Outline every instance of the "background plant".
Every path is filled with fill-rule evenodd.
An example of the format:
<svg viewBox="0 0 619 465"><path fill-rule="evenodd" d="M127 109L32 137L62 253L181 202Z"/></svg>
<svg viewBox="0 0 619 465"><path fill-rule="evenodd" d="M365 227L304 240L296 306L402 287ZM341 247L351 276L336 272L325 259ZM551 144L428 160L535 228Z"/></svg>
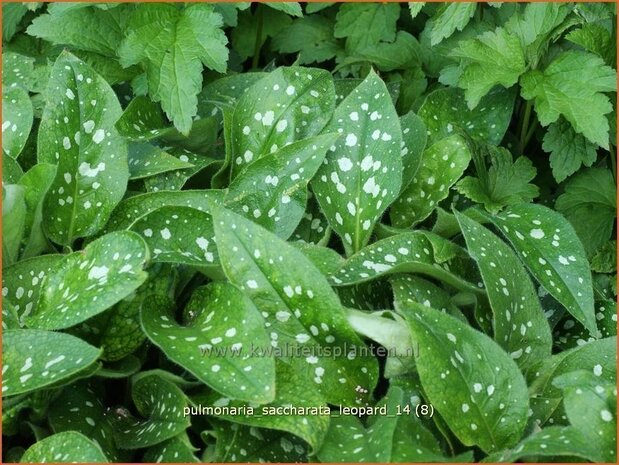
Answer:
<svg viewBox="0 0 619 465"><path fill-rule="evenodd" d="M616 461L616 13L614 4L595 3L371 3L81 4L32 2L3 4L3 461L176 461L369 461L373 462L563 460ZM258 416L183 416L183 408L197 405L385 405L391 410L433 404L434 417ZM416 349L415 357L227 356L201 354L215 346L239 352L250 346L304 346L318 353L346 346Z"/></svg>

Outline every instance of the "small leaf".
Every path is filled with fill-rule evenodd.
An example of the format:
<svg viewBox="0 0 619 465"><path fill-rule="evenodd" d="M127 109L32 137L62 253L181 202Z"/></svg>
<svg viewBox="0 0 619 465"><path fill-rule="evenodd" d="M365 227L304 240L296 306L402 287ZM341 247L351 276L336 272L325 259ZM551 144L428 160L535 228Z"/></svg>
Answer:
<svg viewBox="0 0 619 465"><path fill-rule="evenodd" d="M448 3L442 4L432 18L432 28L430 33L431 45L436 45L444 39L449 37L457 30L461 32L474 15L477 8L477 3L473 2L471 3L463 2L461 3Z"/></svg>
<svg viewBox="0 0 619 465"><path fill-rule="evenodd" d="M273 48L281 53L298 53L299 60L299 64L320 63L332 59L340 52L341 48L333 34L334 21L322 16L307 16L293 21L293 23L281 30L273 39L272 44Z"/></svg>
<svg viewBox="0 0 619 465"><path fill-rule="evenodd" d="M528 408L527 386L515 362L491 339L455 318L419 304L409 304L401 309L411 327L414 339L419 346L416 356L416 363L423 388L429 400L462 443L466 445L476 445L488 453L515 445L525 428Z"/></svg>
<svg viewBox="0 0 619 465"><path fill-rule="evenodd" d="M158 147L152 145L141 143L130 143L128 151L128 161L130 176L131 180L148 177L170 171L194 167L191 163L175 157Z"/></svg>
<svg viewBox="0 0 619 465"><path fill-rule="evenodd" d="M25 145L31 130L33 122L33 110L29 95L22 87L17 86L15 87L3 87L2 98L2 149L8 155L16 159L21 152Z"/></svg>
<svg viewBox="0 0 619 465"><path fill-rule="evenodd" d="M564 217L544 206L533 204L519 204L511 207L499 215L488 217L511 243L521 259L541 285L578 320L583 323L594 337L598 334L595 321L591 275L585 251L573 228Z"/></svg>
<svg viewBox="0 0 619 465"><path fill-rule="evenodd" d="M533 364L551 356L552 338L550 327L540 304L536 291L525 269L512 249L493 233L465 215L455 212L470 254L476 260L481 272L490 304L494 315L493 322L494 338L497 343L504 348L522 369L527 369Z"/></svg>
<svg viewBox="0 0 619 465"><path fill-rule="evenodd" d="M46 462L65 463L100 463L109 461L97 444L82 434L74 431L67 431L49 436L33 444L22 456L20 462L23 463L42 463Z"/></svg>
<svg viewBox="0 0 619 465"><path fill-rule="evenodd" d="M53 384L59 381L70 377L92 365L100 354L100 350L73 336L63 333L29 329L3 330L3 349L2 357L3 371L2 396L10 396L34 391Z"/></svg>
<svg viewBox="0 0 619 465"><path fill-rule="evenodd" d="M346 43L347 49L352 50L356 48L362 49L381 41L391 42L395 39L396 29L396 23L400 14L400 5L396 3L365 3L361 5L345 4L341 5L337 14L334 35L337 38L346 38Z"/></svg>
<svg viewBox="0 0 619 465"><path fill-rule="evenodd" d="M413 226L426 218L431 214L441 201L448 197L451 187L463 174L471 159L471 153L465 141L461 136L454 135L438 141L423 152L420 166L410 185L401 193L399 198L394 203L390 211L390 217L394 226L402 228Z"/></svg>
<svg viewBox="0 0 619 465"><path fill-rule="evenodd" d="M136 417L122 406L109 410L107 414L114 428L114 437L117 445L123 449L137 449L158 444L184 431L190 424L189 418L184 412L187 407L187 400L183 392L173 383L157 375L146 372L138 376L133 382L131 395L136 408L141 417Z"/></svg>
<svg viewBox="0 0 619 465"><path fill-rule="evenodd" d="M147 279L147 273L143 270L149 253L145 243L137 234L130 232L115 232L106 235L88 245L84 250L66 256L58 266L46 278L41 290L39 303L25 321L29 326L44 329L61 329L73 326L106 310L138 288Z"/></svg>
<svg viewBox="0 0 619 465"><path fill-rule="evenodd" d="M56 177L45 200L43 223L48 237L59 244L70 245L76 238L93 235L105 224L112 210L124 195L128 176L126 157L126 144L119 136L113 125L121 113L120 104L112 88L86 64L67 52L63 52L54 65L46 93L47 103L42 118L38 135L38 161L57 165Z"/></svg>
<svg viewBox="0 0 619 465"><path fill-rule="evenodd" d="M368 241L375 223L400 191L402 164L400 151L402 136L399 120L384 83L375 73L371 72L362 83L351 92L338 106L329 125L324 130L328 132L339 132L343 135L333 146L312 184L313 190L332 228L342 237L345 249L350 254L360 250Z"/></svg>
<svg viewBox="0 0 619 465"><path fill-rule="evenodd" d="M162 305L158 302L143 306L140 316L142 326L149 339L163 351L169 359L180 365L206 384L226 396L237 399L260 403L270 402L275 394L275 365L272 357L253 354L253 347L265 348L270 344L265 330L263 318L251 301L232 285L225 283L213 283L207 287L199 288L194 292L184 311L187 322L182 326L176 323L168 305Z"/></svg>
<svg viewBox="0 0 619 465"><path fill-rule="evenodd" d="M272 8L286 13L292 16L302 17L303 15L302 11L301 6L298 2L265 2L264 4Z"/></svg>

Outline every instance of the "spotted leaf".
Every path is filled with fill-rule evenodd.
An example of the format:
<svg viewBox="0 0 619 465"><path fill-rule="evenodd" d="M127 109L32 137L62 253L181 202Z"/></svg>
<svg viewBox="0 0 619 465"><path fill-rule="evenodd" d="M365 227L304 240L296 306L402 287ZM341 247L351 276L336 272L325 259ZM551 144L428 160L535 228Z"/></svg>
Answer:
<svg viewBox="0 0 619 465"><path fill-rule="evenodd" d="M274 346L286 346L283 359L321 393L327 402L353 404L359 396L355 389L361 386L370 392L376 381L377 369L376 360L372 357L358 356L351 352L353 347L363 347L363 343L349 326L339 300L324 277L301 252L262 228L226 209L212 205L216 240L224 272L231 282L241 288L261 311L271 331L271 341ZM331 353L338 351L343 357L322 357L319 348L325 348ZM309 351L309 355L300 357L294 355L296 350ZM344 360L344 351L349 355Z"/></svg>
<svg viewBox="0 0 619 465"><path fill-rule="evenodd" d="M2 237L2 260L3 266L9 265L17 260L26 225L26 218L25 187L12 184L2 184L2 223L4 226Z"/></svg>
<svg viewBox="0 0 619 465"><path fill-rule="evenodd" d="M488 229L464 215L456 212L456 217L459 223L470 254L479 267L494 316L493 321L494 338L516 361L521 368L526 369L536 362L543 360L551 355L552 341L551 330L538 298L536 290L525 269L512 249Z"/></svg>
<svg viewBox="0 0 619 465"><path fill-rule="evenodd" d="M511 243L521 259L539 283L596 337L598 334L595 319L591 273L585 250L572 226L562 215L542 205L530 204L520 204L509 208L499 215L488 217Z"/></svg>
<svg viewBox="0 0 619 465"><path fill-rule="evenodd" d="M235 287L226 283L215 283L195 290L185 310L186 324L182 326L177 323L168 306L155 303L143 306L140 314L141 324L149 339L163 351L169 359L180 365L199 379L225 396L237 399L260 403L270 402L275 394L275 364L272 356L254 355L252 347L267 347L269 343L262 317L252 302Z"/></svg>
<svg viewBox="0 0 619 465"><path fill-rule="evenodd" d="M46 94L47 102L42 118L38 134L38 161L57 165L56 177L45 199L43 224L49 238L58 244L69 245L77 238L93 235L106 223L113 209L124 195L128 178L126 143L120 137L114 125L122 111L116 95L107 82L87 65L68 52L62 52L52 70Z"/></svg>
<svg viewBox="0 0 619 465"><path fill-rule="evenodd" d="M266 77L268 73L258 72L247 72L245 73L231 74L216 80L204 86L198 97L198 114L202 116L214 116L220 108L229 108L233 109L237 102L247 89Z"/></svg>
<svg viewBox="0 0 619 465"><path fill-rule="evenodd" d="M130 143L128 149L128 160L130 175L130 179L138 179L152 176L166 172L180 169L193 167L193 165L187 161L176 157L156 146L144 143Z"/></svg>
<svg viewBox="0 0 619 465"><path fill-rule="evenodd" d="M118 407L108 410L107 415L114 429L114 438L119 447L123 449L136 449L155 445L175 436L186 429L189 425L189 418L184 414L184 410L187 405L187 400L183 392L173 383L157 374L145 372L134 378L131 395L136 409L140 417L135 417L130 411L123 407Z"/></svg>
<svg viewBox="0 0 619 465"><path fill-rule="evenodd" d="M401 149L402 133L398 117L385 85L375 72L371 72L366 79L347 96L338 106L331 121L324 131L342 133L340 137L327 154L325 163L321 168L312 184L315 195L332 228L342 237L345 249L349 255L359 250L368 242L374 225L384 211L399 193L402 179L402 168Z"/></svg>
<svg viewBox="0 0 619 465"><path fill-rule="evenodd" d="M143 459L144 463L172 463L176 462L189 463L201 463L194 454L196 448L192 446L186 435L181 434L154 446L148 449L145 453Z"/></svg>
<svg viewBox="0 0 619 465"><path fill-rule="evenodd" d="M423 151L426 147L427 141L427 137L425 125L422 119L411 111L400 118L400 122L402 133L401 151L403 168L402 175L402 183L401 190L404 190L412 181L421 164Z"/></svg>
<svg viewBox="0 0 619 465"><path fill-rule="evenodd" d="M415 355L420 379L428 399L460 441L466 445L476 445L486 452L498 451L516 444L526 425L528 406L527 386L522 375L514 361L490 338L457 319L428 307L412 303L400 308L411 327L414 339L419 348Z"/></svg>
<svg viewBox="0 0 619 465"><path fill-rule="evenodd" d="M137 234L130 232L115 232L106 235L88 245L84 250L67 255L47 277L42 285L39 302L26 320L27 326L45 329L57 329L68 328L104 311L137 289L147 279L147 273L143 269L148 258L149 253L145 243Z"/></svg>
<svg viewBox="0 0 619 465"><path fill-rule="evenodd" d="M330 281L337 286L346 286L371 280L385 275L397 273L418 273L441 280L459 289L476 292L480 292L479 288L459 275L458 271L470 269L471 265L470 259L465 258L464 253L459 247L444 239L426 232L413 232L400 234L373 243L348 259L341 268L330 276ZM450 249L451 253L443 257L440 248ZM451 271L454 267L456 271Z"/></svg>
<svg viewBox="0 0 619 465"><path fill-rule="evenodd" d="M22 87L17 86L13 87L3 87L2 98L2 148L5 153L13 158L17 158L22 151L25 145L31 130L33 122L33 108L28 93Z"/></svg>
<svg viewBox="0 0 619 465"><path fill-rule="evenodd" d="M47 462L62 463L100 463L109 461L98 445L93 441L81 433L73 431L67 431L49 436L33 444L22 456L20 462L25 463L43 463Z"/></svg>
<svg viewBox="0 0 619 465"><path fill-rule="evenodd" d="M337 139L337 135L321 135L290 144L273 153L266 155L249 165L230 185L224 203L232 210L244 215L285 240L294 232L304 214L307 202L307 185L322 163L326 152L331 145Z"/></svg>
<svg viewBox="0 0 619 465"><path fill-rule="evenodd" d="M138 141L145 141L161 137L173 133L174 129L167 126L165 119L159 105L146 97L142 96L138 96L131 101L115 124L116 128L121 135L129 140Z"/></svg>
<svg viewBox="0 0 619 465"><path fill-rule="evenodd" d="M211 215L203 211L193 208L181 206L165 206L152 211L141 217L131 225L130 229L140 234L148 245L152 253L152 262L160 262L184 264L202 267L212 266L218 264L218 255L214 240L214 235Z"/></svg>
<svg viewBox="0 0 619 465"><path fill-rule="evenodd" d="M328 122L333 112L335 97L332 77L327 71L311 68L290 67L277 69L247 89L238 101L232 118L230 147L232 164L232 175L233 179L251 162L277 150L294 141L304 139L318 134Z"/></svg>
<svg viewBox="0 0 619 465"><path fill-rule="evenodd" d="M100 354L100 350L73 336L63 333L29 329L3 330L3 342L2 363L3 367L2 396L10 396L30 392L53 384L59 381L70 377L92 365Z"/></svg>
<svg viewBox="0 0 619 465"><path fill-rule="evenodd" d="M400 195L391 208L390 213L392 224L397 227L406 228L413 226L427 218L435 209L441 201L447 198L451 187L463 174L471 159L471 153L465 141L461 136L453 135L438 141L423 152L419 168L411 183Z"/></svg>
<svg viewBox="0 0 619 465"><path fill-rule="evenodd" d="M446 88L437 90L429 94L418 112L419 116L425 124L427 129L429 144L433 144L437 141L452 134L458 129L464 130L471 138L480 142L487 142L496 146L502 141L511 120L515 97L514 91L496 88L483 97L477 107L473 110L469 109L464 98L464 91L454 88Z"/></svg>

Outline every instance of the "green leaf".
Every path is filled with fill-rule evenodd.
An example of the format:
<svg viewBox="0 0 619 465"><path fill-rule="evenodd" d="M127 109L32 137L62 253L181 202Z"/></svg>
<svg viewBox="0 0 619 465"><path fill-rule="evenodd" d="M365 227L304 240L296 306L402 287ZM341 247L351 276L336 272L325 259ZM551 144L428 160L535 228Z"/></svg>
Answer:
<svg viewBox="0 0 619 465"><path fill-rule="evenodd" d="M471 262L460 248L454 244L430 233L419 232L403 233L376 242L366 247L348 259L337 272L333 273L330 277L331 282L338 286L346 286L371 280L381 276L397 273L417 273L441 280L457 288L470 291L479 292L477 286L468 282L451 269L466 269L471 266ZM450 252L445 256L441 255L445 250Z"/></svg>
<svg viewBox="0 0 619 465"><path fill-rule="evenodd" d="M161 137L170 133L173 129L168 127L160 108L158 104L143 96L136 96L128 105L116 123L116 128L121 135L129 140L138 141L143 141Z"/></svg>
<svg viewBox="0 0 619 465"><path fill-rule="evenodd" d="M469 3L463 2L461 3L445 3L440 6L432 18L432 28L430 33L431 45L436 45L446 38L451 36L457 30L462 31L474 15L477 8L477 3L473 2Z"/></svg>
<svg viewBox="0 0 619 465"><path fill-rule="evenodd" d="M196 450L191 444L187 436L182 434L172 438L149 448L145 453L142 460L145 462L156 463L176 463L180 462L185 463L199 463L200 461L195 457L194 452Z"/></svg>
<svg viewBox="0 0 619 465"><path fill-rule="evenodd" d="M187 400L183 392L173 383L156 374L146 372L134 378L131 394L133 402L140 417L136 417L129 411L123 407L114 408L108 415L114 429L114 439L119 448L126 449L137 449L158 444L177 435L186 429L191 422L184 412L187 407Z"/></svg>
<svg viewBox="0 0 619 465"><path fill-rule="evenodd" d="M48 242L42 229L44 199L56 175L56 166L44 163L39 163L31 168L28 172L21 177L18 184L24 187L24 199L26 206L25 228L23 249L21 255L22 259L38 255L48 247Z"/></svg>
<svg viewBox="0 0 619 465"><path fill-rule="evenodd" d="M591 259L591 270L600 273L612 273L616 272L617 264L617 241L609 241L597 250Z"/></svg>
<svg viewBox="0 0 619 465"><path fill-rule="evenodd" d="M418 113L425 124L428 132L428 143L432 144L443 138L453 135L456 128L465 131L470 137L476 141L498 145L503 139L511 120L514 103L515 93L499 88L493 90L481 100L480 105L474 110L470 110L466 104L463 92L458 89L445 88L436 90L427 96Z"/></svg>
<svg viewBox="0 0 619 465"><path fill-rule="evenodd" d="M156 146L144 143L130 143L128 149L128 161L130 176L131 180L148 177L170 171L194 167L191 163L182 159L182 157L176 157Z"/></svg>
<svg viewBox="0 0 619 465"><path fill-rule="evenodd" d="M334 35L337 38L346 38L347 50L362 49L375 44L381 41L391 42L395 40L396 32L396 22L399 17L401 8L399 4L395 3L364 3L359 5L353 4L342 4L337 14Z"/></svg>
<svg viewBox="0 0 619 465"><path fill-rule="evenodd" d="M217 111L228 108L233 110L237 102L245 92L249 88L269 74L262 72L244 72L246 73L230 74L207 84L202 90L199 95L198 110L198 114L202 116L210 115L214 115Z"/></svg>
<svg viewBox="0 0 619 465"><path fill-rule="evenodd" d="M401 190L404 190L412 181L422 162L422 155L427 143L427 138L426 127L422 119L411 111L400 118L400 124L402 131L402 137L401 150L403 170L402 173L402 183Z"/></svg>
<svg viewBox="0 0 619 465"><path fill-rule="evenodd" d="M520 204L511 207L499 215L488 217L511 243L521 259L533 275L553 297L563 305L578 321L582 322L594 337L598 334L595 321L591 275L585 251L577 235L567 220L555 211L541 205L531 204Z"/></svg>
<svg viewBox="0 0 619 465"><path fill-rule="evenodd" d="M256 9L254 13L249 9L239 14L238 22L238 26L231 31L231 41L233 50L238 53L242 60L246 60L249 57L254 57L255 53L261 49L267 39L275 36L284 28L293 22L291 17L287 14L271 8L262 7ZM262 27L260 31L258 26L262 22Z"/></svg>
<svg viewBox="0 0 619 465"><path fill-rule="evenodd" d="M144 186L148 192L169 191L180 190L193 179L207 179L221 166L219 161L212 158L196 154L183 149L170 149L170 154L175 158L184 163L191 165L191 167L169 171L153 176L144 179ZM194 127L196 129L197 123Z"/></svg>
<svg viewBox="0 0 619 465"><path fill-rule="evenodd" d="M142 326L149 339L163 351L169 359L180 365L203 382L224 395L237 399L260 403L270 402L275 397L275 365L273 357L252 354L253 347L266 348L270 342L264 327L264 320L252 302L237 288L227 283L214 283L206 287L200 288L193 292L191 299L184 310L186 317L185 325L179 325L170 311L170 305L143 305L140 317Z"/></svg>
<svg viewBox="0 0 619 465"><path fill-rule="evenodd" d="M73 336L63 333L29 329L3 330L3 351L2 356L3 372L2 396L10 396L35 391L70 377L92 365L100 354L100 350Z"/></svg>
<svg viewBox="0 0 619 465"><path fill-rule="evenodd" d="M338 138L338 134L327 134L311 137L288 145L251 163L230 185L224 201L228 208L251 219L283 239L287 239L294 231L304 214L307 201L307 185L317 172L325 157L326 152Z"/></svg>
<svg viewBox="0 0 619 465"><path fill-rule="evenodd" d="M381 42L362 48L356 48L351 56L342 62L344 64L348 60L353 64L360 59L364 59L373 64L382 71L392 71L398 69L405 69L414 68L420 66L421 58L420 46L416 39L410 34L404 31L397 31L395 42Z"/></svg>
<svg viewBox="0 0 619 465"><path fill-rule="evenodd" d="M25 145L31 130L33 122L33 108L28 94L23 88L18 86L12 87L3 87L2 98L2 149L8 155L15 158L21 153Z"/></svg>
<svg viewBox="0 0 619 465"><path fill-rule="evenodd" d="M143 269L148 258L149 253L145 243L137 234L130 232L115 232L106 235L91 243L83 250L66 256L47 277L42 287L39 302L33 311L26 319L28 326L46 329L60 329L70 327L106 310L138 288L146 279L148 275Z"/></svg>
<svg viewBox="0 0 619 465"><path fill-rule="evenodd" d="M274 152L290 143L316 135L324 128L333 113L335 94L332 78L327 71L311 68L290 67L277 69L247 89L238 102L232 118L230 150L232 163L232 180L253 161Z"/></svg>
<svg viewBox="0 0 619 465"><path fill-rule="evenodd" d="M59 433L67 431L75 431L84 435L98 445L109 459L115 461L122 460L113 441L113 431L108 419L105 415L105 407L101 400L101 390L97 391L93 384L77 383L64 388L58 397L54 399L49 411L49 420L54 432Z"/></svg>
<svg viewBox="0 0 619 465"><path fill-rule="evenodd" d="M43 225L49 238L58 244L69 245L77 238L93 235L105 224L112 210L124 194L128 177L125 143L119 136L113 125L121 113L119 102L112 88L86 64L67 52L63 52L55 62L50 79L46 96L48 102L43 113L38 135L38 162L58 165L56 177L45 199Z"/></svg>
<svg viewBox="0 0 619 465"><path fill-rule="evenodd" d="M466 445L476 445L487 453L515 445L525 428L528 408L527 386L515 362L491 339L455 318L419 304L409 304L401 309L410 324L414 339L419 346L416 356L416 364L423 387L428 399L460 441Z"/></svg>
<svg viewBox="0 0 619 465"><path fill-rule="evenodd" d="M20 462L23 463L42 463L46 462L65 463L95 463L108 462L108 459L97 444L82 434L74 431L68 431L62 433L54 434L33 444L22 456Z"/></svg>
<svg viewBox="0 0 619 465"><path fill-rule="evenodd" d="M27 12L27 8L21 3L2 4L2 35L3 41L10 41L17 31L21 21Z"/></svg>
<svg viewBox="0 0 619 465"><path fill-rule="evenodd" d="M30 90L30 83L34 70L34 58L14 52L4 51L2 55L3 78L2 80L4 87L11 88L20 86L26 89ZM11 4L12 7L18 4ZM9 6L5 4L4 7Z"/></svg>
<svg viewBox="0 0 619 465"><path fill-rule="evenodd" d="M456 217L459 223L470 254L479 266L494 317L493 322L494 340L505 349L521 368L525 370L535 363L541 361L550 356L552 345L551 329L538 299L536 290L525 269L512 249L493 233L465 215L457 212Z"/></svg>
<svg viewBox="0 0 619 465"><path fill-rule="evenodd" d="M2 184L2 222L5 226L2 236L2 257L3 267L9 265L17 260L21 242L25 233L26 217L25 190L22 186L9 184L9 185Z"/></svg>
<svg viewBox="0 0 619 465"><path fill-rule="evenodd" d="M593 53L603 58L607 65L612 65L616 61L611 34L608 30L598 23L583 24L580 28L571 31L564 37L569 41L580 46L586 51Z"/></svg>
<svg viewBox="0 0 619 465"><path fill-rule="evenodd" d="M360 250L368 241L375 223L400 191L402 164L400 151L402 135L398 117L385 85L375 73L371 72L366 79L347 96L338 106L329 125L324 130L328 132L340 132L342 135L327 154L326 161L317 174L312 186L315 194L332 228L342 237L347 254Z"/></svg>
<svg viewBox="0 0 619 465"><path fill-rule="evenodd" d="M220 207L212 206L216 240L224 271L232 283L240 287L262 312L273 333L273 344L287 347L284 359L297 371L304 374L307 383L319 391L329 403L354 404L359 395L354 389L359 385L370 391L376 382L377 368L375 359L362 356L349 355L345 361L338 357L323 357L320 349L343 353L345 344L348 348L347 352L360 350L364 345L347 323L341 304L325 278L300 251L282 241L274 235L245 219ZM295 347L299 350L310 350L311 355L302 357L289 356Z"/></svg>
<svg viewBox="0 0 619 465"><path fill-rule="evenodd" d="M331 59L335 57L341 49L333 34L334 24L333 20L320 16L307 16L293 21L293 23L281 30L272 40L272 47L281 53L298 53L299 57L298 64L320 63Z"/></svg>
<svg viewBox="0 0 619 465"><path fill-rule="evenodd" d="M550 163L554 179L560 183L580 169L582 165L589 167L597 160L597 147L586 139L583 135L576 133L572 126L562 118L558 121L551 124L544 136L542 148L546 152L550 153Z"/></svg>
<svg viewBox="0 0 619 465"><path fill-rule="evenodd" d="M543 127L558 120L561 115L570 122L576 132L583 135L592 142L608 149L609 139L609 125L605 115L613 110L609 99L603 92L614 92L616 88L616 71L604 64L602 59L592 54L578 51L566 51L557 56L543 71L532 70L523 75L521 81L521 94L523 98L534 101L538 119Z"/></svg>
<svg viewBox="0 0 619 465"><path fill-rule="evenodd" d="M566 185L564 193L557 198L555 205L556 209L567 218L575 230L589 255L611 238L612 233L616 218L616 185L613 175L610 170L598 168L592 168L583 171L574 176Z"/></svg>
<svg viewBox="0 0 619 465"><path fill-rule="evenodd" d="M539 188L530 182L535 178L537 171L530 160L523 156L517 158L514 163L511 153L506 148L489 146L487 149L492 166L485 173L478 168L478 177L467 176L460 180L455 187L458 192L475 202L483 204L487 211L496 213L506 206L530 202L539 195Z"/></svg>
<svg viewBox="0 0 619 465"><path fill-rule="evenodd" d="M19 162L3 152L2 155L2 183L6 185L11 184L17 184L23 175L24 174Z"/></svg>
<svg viewBox="0 0 619 465"><path fill-rule="evenodd" d="M228 55L226 37L221 29L222 19L212 6L207 4L193 4L180 9L175 6L167 4L140 5L131 18L129 32L118 50L121 62L125 66L142 63L147 73L149 93L153 100L161 103L164 110L179 131L187 135L192 125L192 119L197 113L197 95L202 87L202 73L203 65L221 73L226 71Z"/></svg>
<svg viewBox="0 0 619 465"><path fill-rule="evenodd" d="M416 18L425 5L427 3L425 2L409 2L408 4L410 13L412 18Z"/></svg>
<svg viewBox="0 0 619 465"><path fill-rule="evenodd" d="M403 228L413 226L427 218L435 209L441 201L449 196L451 186L461 177L470 162L471 154L468 146L463 138L458 134L442 139L425 149L421 158L421 165L409 186L401 193L399 198L394 202L390 211L390 216L393 226Z"/></svg>
<svg viewBox="0 0 619 465"><path fill-rule="evenodd" d="M486 32L476 38L459 42L458 46L451 52L451 56L460 59L463 67L462 73L458 79L458 86L465 90L465 96L469 108L473 109L477 107L483 97L488 94L494 86L500 85L508 89L518 82L519 76L526 71L525 59L521 44L517 37L511 34L506 29L498 27L495 31Z"/></svg>
<svg viewBox="0 0 619 465"><path fill-rule="evenodd" d="M28 28L26 33L58 45L68 45L84 51L94 52L114 58L126 31L128 21L132 14L133 6L124 4L117 8L106 10L95 8L65 9L61 10L57 8L48 10L48 14L37 16Z"/></svg>
<svg viewBox="0 0 619 465"><path fill-rule="evenodd" d="M264 4L276 10L281 11L288 14L292 16L300 17L304 16L299 2L265 2Z"/></svg>

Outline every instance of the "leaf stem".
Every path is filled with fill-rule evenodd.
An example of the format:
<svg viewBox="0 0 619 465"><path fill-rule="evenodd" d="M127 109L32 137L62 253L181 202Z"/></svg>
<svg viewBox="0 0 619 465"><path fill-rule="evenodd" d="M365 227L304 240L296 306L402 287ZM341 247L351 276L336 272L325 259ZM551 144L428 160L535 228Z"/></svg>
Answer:
<svg viewBox="0 0 619 465"><path fill-rule="evenodd" d="M257 27L256 34L256 40L254 49L254 53L252 61L252 70L258 69L260 54L261 47L262 43L263 23L263 8L261 5L257 5L256 14Z"/></svg>
<svg viewBox="0 0 619 465"><path fill-rule="evenodd" d="M531 100L528 100L525 107L524 116L521 127L520 136L520 145L521 151L524 151L524 147L526 143L526 137L529 130L529 122L531 114L532 104Z"/></svg>

